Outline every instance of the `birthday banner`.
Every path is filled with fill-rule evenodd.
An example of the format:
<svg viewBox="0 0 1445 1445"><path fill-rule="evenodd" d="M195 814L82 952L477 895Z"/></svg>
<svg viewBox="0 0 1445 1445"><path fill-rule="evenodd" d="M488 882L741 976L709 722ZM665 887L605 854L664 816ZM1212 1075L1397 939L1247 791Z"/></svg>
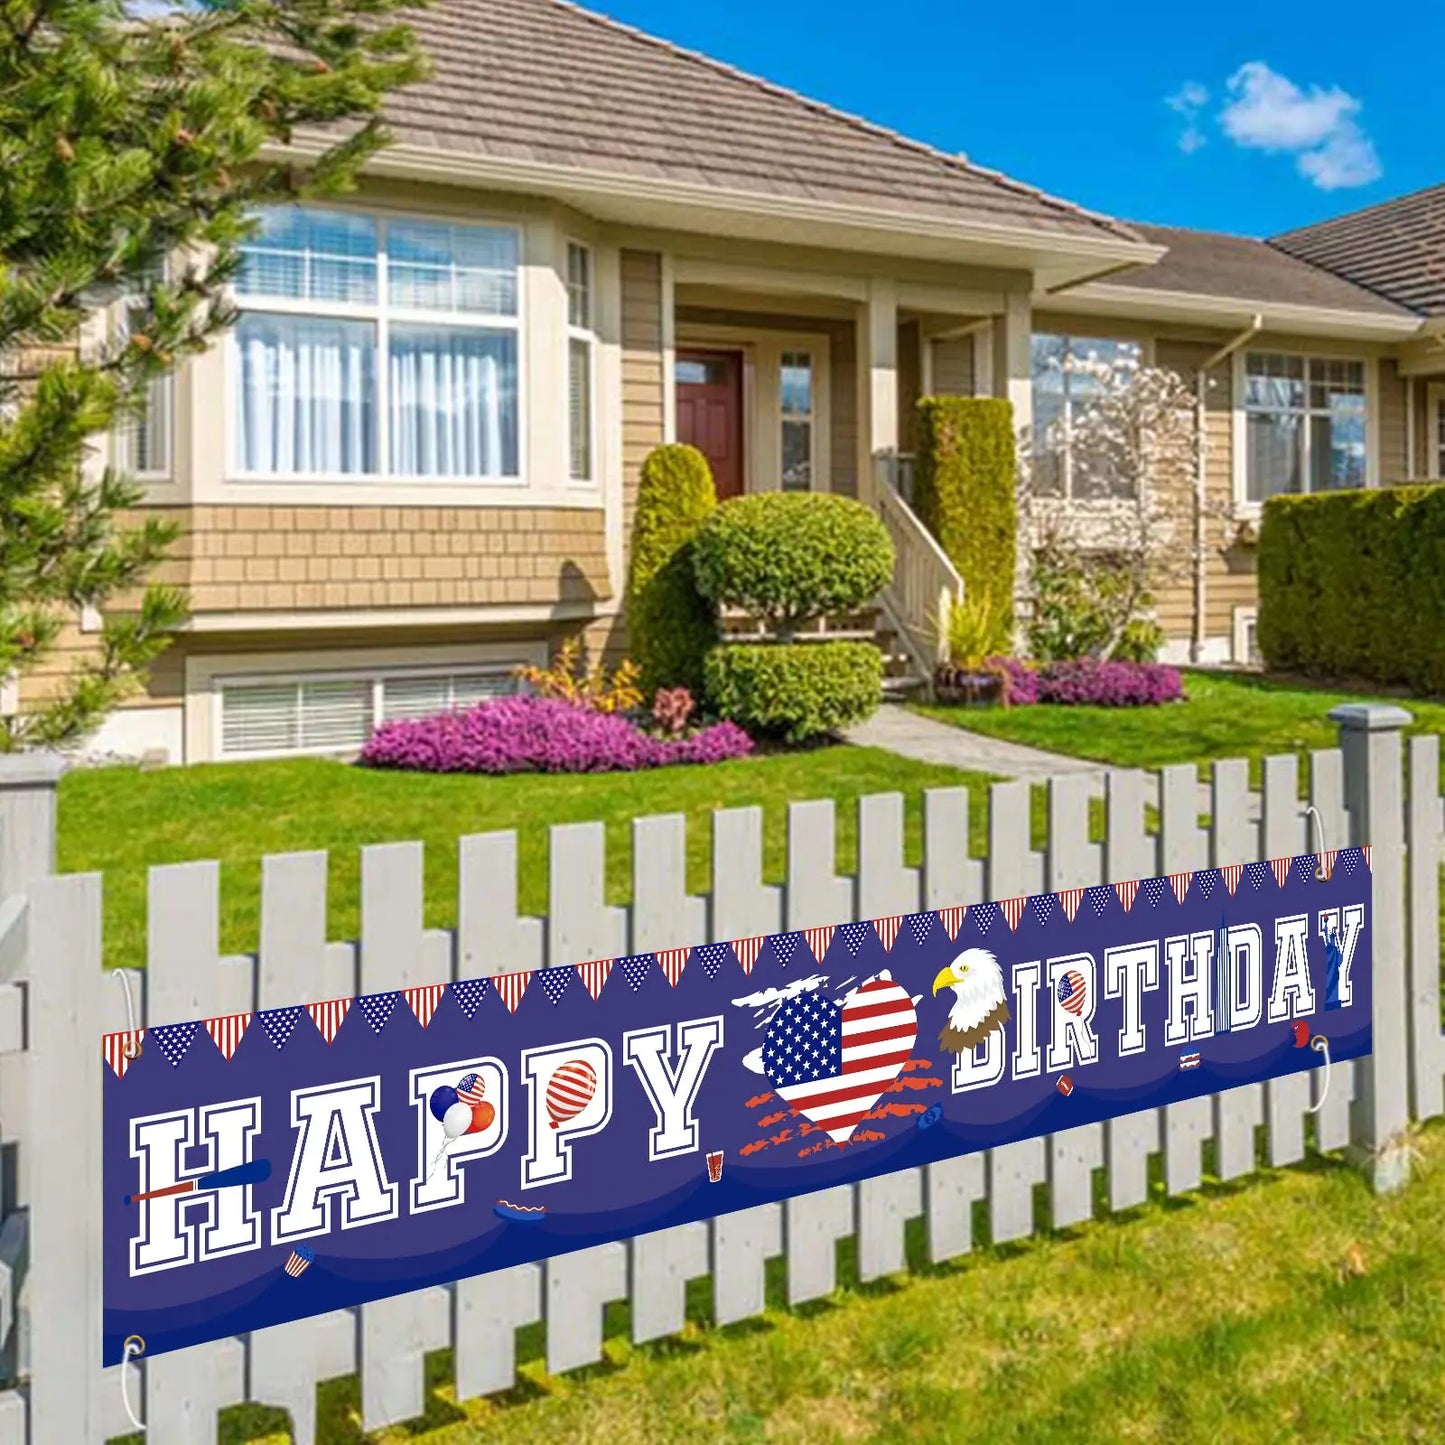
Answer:
<svg viewBox="0 0 1445 1445"><path fill-rule="evenodd" d="M127 1336L140 1336L147 1356L1317 1067L1321 1035L1334 1062L1367 1055L1371 1036L1371 879L1368 847L939 910L151 1028L104 1037L104 1364L119 1363Z"/></svg>

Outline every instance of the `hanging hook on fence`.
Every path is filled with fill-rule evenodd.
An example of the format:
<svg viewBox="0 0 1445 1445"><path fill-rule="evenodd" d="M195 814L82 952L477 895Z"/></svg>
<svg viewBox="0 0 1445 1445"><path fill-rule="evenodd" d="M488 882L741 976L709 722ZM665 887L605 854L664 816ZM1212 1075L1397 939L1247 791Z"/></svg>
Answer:
<svg viewBox="0 0 1445 1445"><path fill-rule="evenodd" d="M130 1035L123 1046L123 1052L126 1058L132 1061L140 1056L143 1049L139 1039L135 1037L139 1032L129 977L125 969L118 969L111 975L120 981L124 992ZM136 1038L133 1043L130 1038Z"/></svg>
<svg viewBox="0 0 1445 1445"><path fill-rule="evenodd" d="M129 1392L129 1379L130 1363L133 1358L138 1359L145 1351L145 1340L137 1335L131 1335L123 1343L123 1357L120 1367L120 1383L123 1405L126 1415L135 1429L143 1433L146 1429L145 1425L138 1417L131 1403Z"/></svg>
<svg viewBox="0 0 1445 1445"><path fill-rule="evenodd" d="M1322 1108L1326 1098L1330 1081L1331 1063L1328 1041L1324 1035L1316 1035L1310 1042L1310 1048L1323 1055L1324 1063L1324 1076L1319 1098L1316 1103L1307 1107L1307 1112L1316 1113Z"/></svg>
<svg viewBox="0 0 1445 1445"><path fill-rule="evenodd" d="M1315 850L1317 857L1317 864L1315 875L1316 881L1325 881L1327 876L1324 861L1324 855L1327 850L1326 834L1321 815L1317 807L1312 804L1306 807L1306 812L1314 826L1314 837L1318 845Z"/></svg>

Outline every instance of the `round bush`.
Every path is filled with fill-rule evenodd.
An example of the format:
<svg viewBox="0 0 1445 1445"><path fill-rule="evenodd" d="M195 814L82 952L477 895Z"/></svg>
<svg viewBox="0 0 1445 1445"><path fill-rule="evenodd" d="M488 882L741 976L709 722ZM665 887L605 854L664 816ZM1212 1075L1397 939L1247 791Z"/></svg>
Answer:
<svg viewBox="0 0 1445 1445"><path fill-rule="evenodd" d="M630 551L626 606L630 654L639 667L641 687L649 693L668 687L686 687L694 693L701 691L703 655L716 640L714 608L699 592L690 554L697 530L717 506L714 484L706 457L688 445L668 445L656 449L647 457L641 472Z"/></svg>
<svg viewBox="0 0 1445 1445"><path fill-rule="evenodd" d="M881 700L882 656L876 647L866 642L832 642L811 644L732 644L715 647L705 658L706 692L716 712L751 731L779 736L790 742L801 742L828 735L870 716Z"/></svg>
<svg viewBox="0 0 1445 1445"><path fill-rule="evenodd" d="M885 527L873 511L852 499L824 494L767 493L731 500L717 509L699 531L693 545L693 563L700 591L721 606L738 608L781 625L785 632L811 618L831 613L847 613L871 602L893 577L894 549Z"/></svg>

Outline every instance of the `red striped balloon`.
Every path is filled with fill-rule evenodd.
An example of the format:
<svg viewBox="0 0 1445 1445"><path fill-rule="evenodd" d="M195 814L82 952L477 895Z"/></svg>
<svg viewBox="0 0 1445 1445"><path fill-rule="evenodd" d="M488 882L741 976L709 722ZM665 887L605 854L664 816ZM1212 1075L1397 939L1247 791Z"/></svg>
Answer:
<svg viewBox="0 0 1445 1445"><path fill-rule="evenodd" d="M573 1059L557 1069L547 1087L546 1102L551 1125L555 1129L581 1112L591 1100L597 1088L597 1076L592 1066L583 1059Z"/></svg>

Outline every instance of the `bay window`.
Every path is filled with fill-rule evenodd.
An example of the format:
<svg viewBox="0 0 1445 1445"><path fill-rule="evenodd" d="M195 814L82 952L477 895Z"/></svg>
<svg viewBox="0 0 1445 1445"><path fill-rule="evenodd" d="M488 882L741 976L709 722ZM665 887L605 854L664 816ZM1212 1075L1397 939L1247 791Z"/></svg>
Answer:
<svg viewBox="0 0 1445 1445"><path fill-rule="evenodd" d="M569 241L567 249L568 335L569 478L574 481L591 481L593 477L593 357L595 340L593 314L593 257L590 248Z"/></svg>
<svg viewBox="0 0 1445 1445"><path fill-rule="evenodd" d="M809 352L785 351L781 358L780 391L781 431L781 486L784 491L807 491L813 488L815 393L813 358Z"/></svg>
<svg viewBox="0 0 1445 1445"><path fill-rule="evenodd" d="M115 430L114 463L118 470L142 480L168 480L171 475L172 376L168 373L153 379L147 387L139 409L121 418ZM144 297L138 294L140 289L161 278L158 272L141 277L136 290L111 311L111 333L114 344L124 345L138 321L143 320Z"/></svg>
<svg viewBox="0 0 1445 1445"><path fill-rule="evenodd" d="M1245 500L1256 504L1276 494L1324 491L1364 487L1367 479L1367 403L1365 365L1360 361L1250 352L1244 361L1245 465Z"/></svg>
<svg viewBox="0 0 1445 1445"><path fill-rule="evenodd" d="M1085 456L1075 442L1076 425L1104 387L1097 370L1135 368L1142 363L1142 348L1135 342L1096 337L1082 337L1052 334L1034 334L1031 339L1034 489L1042 496L1090 500L1128 497L1132 484L1113 475L1100 458Z"/></svg>
<svg viewBox="0 0 1445 1445"><path fill-rule="evenodd" d="M321 208L287 207L268 210L246 245L235 289L239 313L234 334L234 466L242 477L515 480L519 475L519 238L511 227L391 218Z"/></svg>

